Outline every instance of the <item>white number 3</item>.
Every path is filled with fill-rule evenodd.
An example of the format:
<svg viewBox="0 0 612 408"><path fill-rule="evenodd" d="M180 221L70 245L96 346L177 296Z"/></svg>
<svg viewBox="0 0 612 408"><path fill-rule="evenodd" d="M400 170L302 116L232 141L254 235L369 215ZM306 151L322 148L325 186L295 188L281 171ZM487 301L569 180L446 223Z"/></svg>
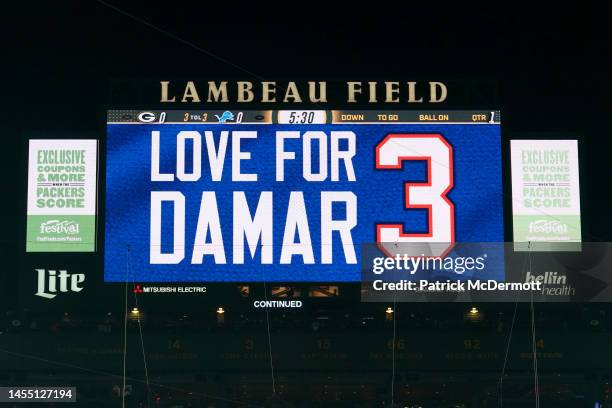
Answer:
<svg viewBox="0 0 612 408"><path fill-rule="evenodd" d="M439 134L389 134L376 146L376 170L402 170L403 161L409 160L426 161L427 165L427 180L423 182L406 182L404 188L406 209L417 208L424 208L428 210L428 231L424 233L413 233L404 231L402 224L384 223L376 224L377 244L389 255L394 255L399 253L411 256L418 256L422 254L434 256L442 256L455 241L454 232L454 205L446 195L453 188L453 153L452 146ZM421 246L404 245L400 251L397 244L425 244ZM428 245L432 243L439 243L445 245L437 246Z"/></svg>

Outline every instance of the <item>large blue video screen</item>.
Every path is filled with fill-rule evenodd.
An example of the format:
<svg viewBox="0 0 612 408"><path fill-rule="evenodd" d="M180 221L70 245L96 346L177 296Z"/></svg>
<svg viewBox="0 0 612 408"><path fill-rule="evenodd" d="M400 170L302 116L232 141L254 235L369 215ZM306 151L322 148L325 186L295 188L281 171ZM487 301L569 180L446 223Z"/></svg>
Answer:
<svg viewBox="0 0 612 408"><path fill-rule="evenodd" d="M240 282L263 281L304 282L347 282L360 280L361 245L381 242L503 242L501 139L499 123L424 124L414 123L290 125L286 124L184 123L112 123L107 125L104 261L105 281L168 282Z"/></svg>

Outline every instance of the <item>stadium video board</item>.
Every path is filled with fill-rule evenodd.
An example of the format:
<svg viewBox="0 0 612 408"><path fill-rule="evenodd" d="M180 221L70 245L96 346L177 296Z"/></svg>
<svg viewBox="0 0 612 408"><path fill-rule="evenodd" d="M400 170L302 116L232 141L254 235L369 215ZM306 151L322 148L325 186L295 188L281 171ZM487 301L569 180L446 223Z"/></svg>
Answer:
<svg viewBox="0 0 612 408"><path fill-rule="evenodd" d="M316 281L359 282L362 244L378 244L383 251L386 242L419 242L423 243L504 242L500 111L251 111L155 111L108 111L106 143L106 189L104 249L104 277L106 282L125 281L128 266L131 279L141 282L258 281L312 282Z"/></svg>

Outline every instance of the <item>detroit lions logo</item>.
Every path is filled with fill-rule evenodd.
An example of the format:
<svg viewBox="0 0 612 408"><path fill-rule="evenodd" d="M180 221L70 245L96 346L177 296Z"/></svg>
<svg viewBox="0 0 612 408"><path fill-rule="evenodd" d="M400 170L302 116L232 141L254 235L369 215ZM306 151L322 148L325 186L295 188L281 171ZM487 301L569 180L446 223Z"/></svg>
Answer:
<svg viewBox="0 0 612 408"><path fill-rule="evenodd" d="M224 123L228 121L232 121L234 120L234 116L232 112L228 111L225 111L221 116L217 115L214 115L218 120L220 123Z"/></svg>

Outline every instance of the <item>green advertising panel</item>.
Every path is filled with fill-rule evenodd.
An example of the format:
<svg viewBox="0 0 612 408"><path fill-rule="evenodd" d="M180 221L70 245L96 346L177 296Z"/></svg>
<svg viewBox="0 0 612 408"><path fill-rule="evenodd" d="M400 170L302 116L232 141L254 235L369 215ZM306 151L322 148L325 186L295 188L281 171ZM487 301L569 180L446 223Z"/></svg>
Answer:
<svg viewBox="0 0 612 408"><path fill-rule="evenodd" d="M581 232L578 151L577 140L511 140L511 149L513 216L513 232L516 250L580 250Z"/></svg>
<svg viewBox="0 0 612 408"><path fill-rule="evenodd" d="M26 252L95 252L97 161L97 140L43 140L37 139L29 142L28 198L26 248Z"/></svg>

